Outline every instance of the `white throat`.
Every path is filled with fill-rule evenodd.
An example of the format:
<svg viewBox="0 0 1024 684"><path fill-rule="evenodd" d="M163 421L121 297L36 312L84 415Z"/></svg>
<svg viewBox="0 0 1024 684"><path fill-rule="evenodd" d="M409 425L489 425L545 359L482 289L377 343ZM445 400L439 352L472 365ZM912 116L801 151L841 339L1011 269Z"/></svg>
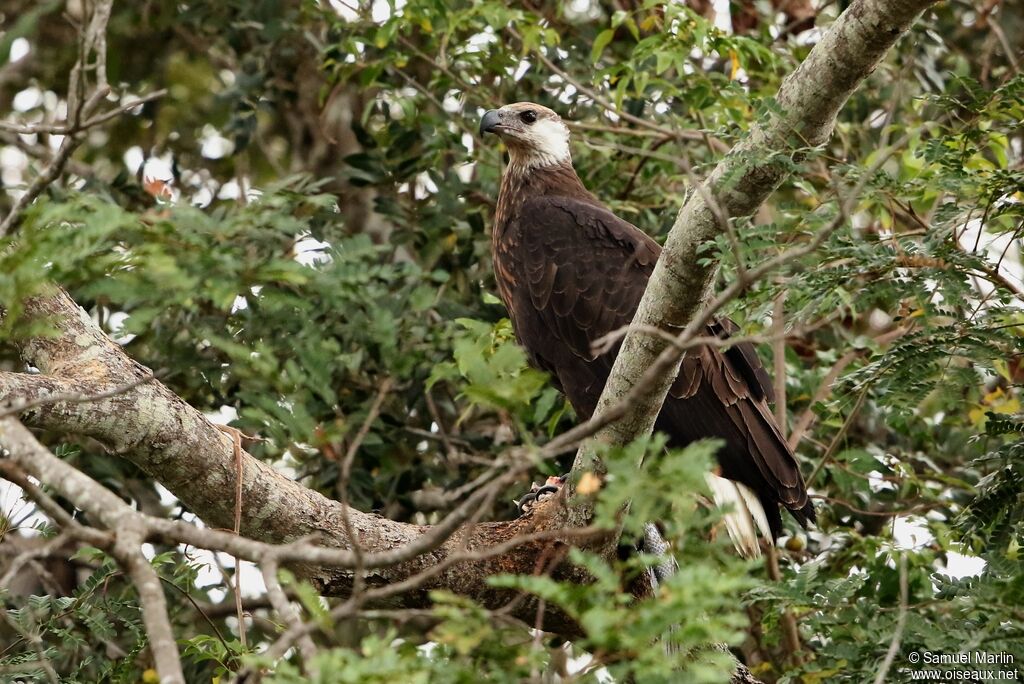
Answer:
<svg viewBox="0 0 1024 684"><path fill-rule="evenodd" d="M569 146L569 129L560 121L552 119L542 119L531 125L521 137L526 149L518 152L516 162L527 168L544 167L571 161ZM510 145L510 153L513 151Z"/></svg>

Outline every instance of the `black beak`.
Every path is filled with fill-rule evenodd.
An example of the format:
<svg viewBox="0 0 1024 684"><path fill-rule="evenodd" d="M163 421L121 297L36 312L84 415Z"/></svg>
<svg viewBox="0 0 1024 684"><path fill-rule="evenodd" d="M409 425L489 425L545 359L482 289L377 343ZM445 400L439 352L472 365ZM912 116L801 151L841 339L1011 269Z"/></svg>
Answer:
<svg viewBox="0 0 1024 684"><path fill-rule="evenodd" d="M484 114L480 122L480 127L479 129L481 136L485 133L489 132L494 133L499 125L501 116L498 110L487 110Z"/></svg>

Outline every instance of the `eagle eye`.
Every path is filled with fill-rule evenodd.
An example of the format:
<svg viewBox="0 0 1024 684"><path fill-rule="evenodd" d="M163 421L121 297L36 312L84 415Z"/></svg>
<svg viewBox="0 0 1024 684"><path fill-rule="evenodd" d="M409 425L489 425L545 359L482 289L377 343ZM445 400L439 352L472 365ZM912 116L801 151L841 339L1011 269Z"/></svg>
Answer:
<svg viewBox="0 0 1024 684"><path fill-rule="evenodd" d="M537 113L533 110L525 110L520 115L520 120L527 124L531 124L537 120Z"/></svg>

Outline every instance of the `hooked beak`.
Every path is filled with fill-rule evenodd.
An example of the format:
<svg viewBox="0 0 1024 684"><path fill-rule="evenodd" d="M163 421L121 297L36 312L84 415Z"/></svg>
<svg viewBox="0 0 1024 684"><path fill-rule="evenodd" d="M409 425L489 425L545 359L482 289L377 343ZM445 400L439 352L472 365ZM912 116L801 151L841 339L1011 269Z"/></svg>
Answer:
<svg viewBox="0 0 1024 684"><path fill-rule="evenodd" d="M481 136L486 133L496 133L499 126L501 117L499 111L491 109L485 112L482 118L481 118L479 131Z"/></svg>

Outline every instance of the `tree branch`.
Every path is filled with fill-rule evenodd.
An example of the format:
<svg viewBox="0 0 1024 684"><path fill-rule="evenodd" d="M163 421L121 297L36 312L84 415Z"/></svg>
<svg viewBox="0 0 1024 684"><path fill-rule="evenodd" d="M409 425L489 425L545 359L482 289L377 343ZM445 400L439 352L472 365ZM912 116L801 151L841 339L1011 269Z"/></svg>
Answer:
<svg viewBox="0 0 1024 684"><path fill-rule="evenodd" d="M113 553L138 591L143 621L161 684L185 684L179 653L168 615L166 601L158 574L143 554L141 549L145 531L133 516L121 521L113 549Z"/></svg>
<svg viewBox="0 0 1024 684"><path fill-rule="evenodd" d="M271 551L327 596L349 596L355 582L353 540L357 540L364 553L362 565L366 586L398 585L413 578L407 594L387 597L389 606L418 608L429 604L428 591L443 588L469 597L492 609L503 605L508 596L487 585L487 578L498 573L532 574L536 557L550 544L577 544L579 535L565 528L564 509L557 499L537 507L532 515L509 522L477 523L472 520L483 513L496 492L511 485L535 461L520 454L505 471L471 494L437 526L423 526L397 522L346 507L284 476L242 450L242 488L246 507L241 522L241 537L215 529L202 529L179 522L150 519L152 533L172 540L225 551L257 562ZM34 337L18 344L25 360L40 370L39 374L0 372L0 403L31 402L20 418L33 426L92 437L112 452L132 461L168 489L212 528L232 529L235 499L218 493L234 491L236 467L233 440L158 381L142 382L120 394L109 391L152 376L150 371L126 356L63 291L25 301L22 316L58 327L59 334ZM62 481L70 493L87 488L88 477L55 458L18 463L29 473L61 492ZM574 621L549 609L545 613L547 629L569 635L580 633ZM557 568L554 576L581 582L589 581L583 572L567 565ZM9 444L11 418L0 418L0 443L17 456L18 449ZM532 598L517 609L516 615L531 620L537 608ZM47 400L54 395L72 396L73 402ZM109 504L125 505L107 491ZM319 545L295 542L315 538ZM40 472L41 463L50 463L49 470ZM353 534L346 533L346 514ZM484 553L498 547L501 554Z"/></svg>

